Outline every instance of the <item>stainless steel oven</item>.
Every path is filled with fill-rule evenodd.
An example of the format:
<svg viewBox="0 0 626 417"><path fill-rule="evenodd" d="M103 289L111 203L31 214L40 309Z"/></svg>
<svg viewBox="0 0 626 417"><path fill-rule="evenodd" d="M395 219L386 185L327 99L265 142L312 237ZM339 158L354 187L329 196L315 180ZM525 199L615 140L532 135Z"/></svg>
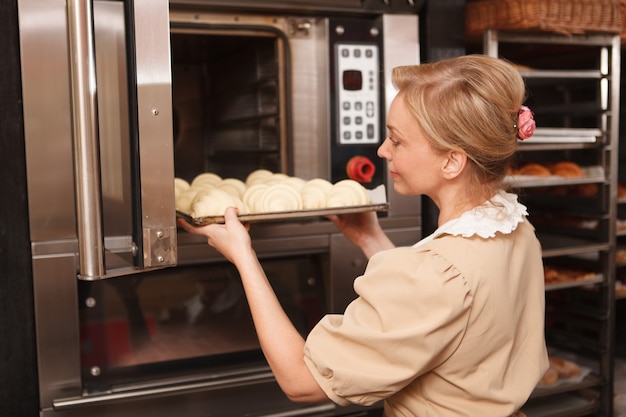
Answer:
<svg viewBox="0 0 626 417"><path fill-rule="evenodd" d="M262 357L236 271L201 239L176 229L173 177L189 179L204 171L238 179L259 168L307 179L319 177L334 181L352 177L370 188L385 184L390 210L380 214L381 223L397 244L410 244L420 239L420 200L396 195L376 150L385 135L385 111L395 93L389 82L393 66L419 62L418 15L420 5L410 1L216 1L18 0L23 90L29 210L35 302L41 416L166 416L301 416L378 415L381 408L339 407L332 404L293 404L281 393ZM324 313L341 312L354 296L352 282L363 270L366 259L324 218L255 223L251 231L255 248L286 311L304 336Z"/></svg>

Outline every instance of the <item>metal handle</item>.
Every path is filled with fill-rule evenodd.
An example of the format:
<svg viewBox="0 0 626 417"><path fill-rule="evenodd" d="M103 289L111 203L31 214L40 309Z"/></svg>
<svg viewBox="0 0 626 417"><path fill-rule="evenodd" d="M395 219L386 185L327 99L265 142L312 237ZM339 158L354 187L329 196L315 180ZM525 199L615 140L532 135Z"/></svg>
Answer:
<svg viewBox="0 0 626 417"><path fill-rule="evenodd" d="M105 274L104 258L104 243L102 225L102 204L99 153L98 120L95 57L93 21L93 4L91 0L67 0L68 33L68 45L70 56L71 98L76 202L77 232L79 251L79 278L88 280L97 279Z"/></svg>

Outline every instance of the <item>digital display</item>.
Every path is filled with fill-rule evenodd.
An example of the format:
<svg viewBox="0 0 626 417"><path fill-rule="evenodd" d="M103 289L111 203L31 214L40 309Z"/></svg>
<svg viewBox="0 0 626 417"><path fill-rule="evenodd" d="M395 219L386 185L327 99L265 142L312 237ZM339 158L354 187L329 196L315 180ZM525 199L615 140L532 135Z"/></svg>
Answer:
<svg viewBox="0 0 626 417"><path fill-rule="evenodd" d="M362 72L358 70L344 70L343 73L343 86L344 90L351 91L356 91L361 90L363 85L363 81Z"/></svg>

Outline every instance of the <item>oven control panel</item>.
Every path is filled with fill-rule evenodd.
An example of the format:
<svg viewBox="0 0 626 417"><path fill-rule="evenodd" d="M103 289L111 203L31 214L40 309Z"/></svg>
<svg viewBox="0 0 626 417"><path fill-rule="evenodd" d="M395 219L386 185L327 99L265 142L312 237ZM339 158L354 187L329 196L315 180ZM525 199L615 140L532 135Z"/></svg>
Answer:
<svg viewBox="0 0 626 417"><path fill-rule="evenodd" d="M338 136L338 142L343 145L377 144L379 142L380 116L379 63L379 50L377 44L357 43L339 43L335 45L336 62L336 100Z"/></svg>

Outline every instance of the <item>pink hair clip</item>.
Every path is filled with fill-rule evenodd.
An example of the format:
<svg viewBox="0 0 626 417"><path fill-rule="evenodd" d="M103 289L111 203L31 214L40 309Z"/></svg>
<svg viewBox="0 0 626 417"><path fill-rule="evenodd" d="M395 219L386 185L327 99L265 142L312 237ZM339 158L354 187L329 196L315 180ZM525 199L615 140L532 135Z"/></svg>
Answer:
<svg viewBox="0 0 626 417"><path fill-rule="evenodd" d="M518 115L517 126L517 139L524 140L530 138L533 134L536 128L536 124L534 118L534 113L526 105L521 106Z"/></svg>

